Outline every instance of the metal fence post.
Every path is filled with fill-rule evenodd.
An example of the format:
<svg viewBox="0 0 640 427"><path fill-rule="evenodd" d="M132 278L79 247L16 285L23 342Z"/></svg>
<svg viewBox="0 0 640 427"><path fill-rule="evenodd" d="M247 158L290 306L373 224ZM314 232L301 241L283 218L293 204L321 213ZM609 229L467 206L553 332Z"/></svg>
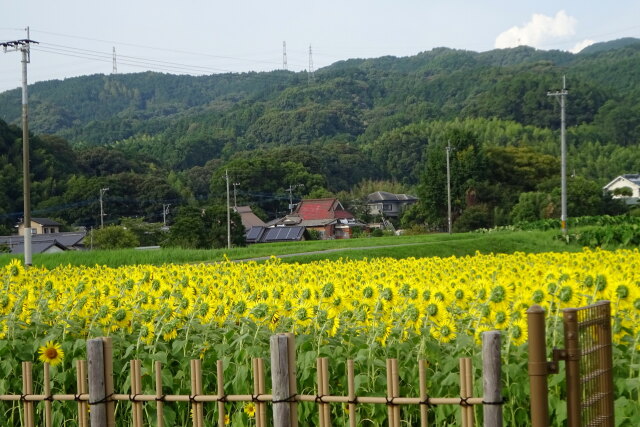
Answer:
<svg viewBox="0 0 640 427"><path fill-rule="evenodd" d="M501 336L499 331L494 331L483 332L483 346L482 350L483 368L483 401L484 427L503 427L502 404L501 365Z"/></svg>
<svg viewBox="0 0 640 427"><path fill-rule="evenodd" d="M538 305L533 305L527 310L528 322L528 336L529 354L528 373L530 381L530 403L532 427L549 427L548 395L548 384L547 377L549 370L546 353L545 322L545 314L543 309Z"/></svg>

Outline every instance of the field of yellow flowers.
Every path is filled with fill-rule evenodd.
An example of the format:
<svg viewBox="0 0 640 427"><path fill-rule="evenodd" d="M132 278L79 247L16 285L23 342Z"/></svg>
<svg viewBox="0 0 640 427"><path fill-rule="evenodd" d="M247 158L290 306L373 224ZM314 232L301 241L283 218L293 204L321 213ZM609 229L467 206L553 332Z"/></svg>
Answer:
<svg viewBox="0 0 640 427"><path fill-rule="evenodd" d="M457 396L456 357L472 356L479 367L479 344L482 331L503 330L504 378L506 396L505 415L506 425L526 425L528 407L526 367L526 309L533 304L540 304L548 313L550 345L561 346L557 315L562 308L583 306L605 298L613 303L618 425L640 415L638 400L640 331L640 251L636 250L585 250L579 253L510 254L443 258L342 260L289 265L278 261L182 265L106 267L59 267L51 270L23 267L17 260L3 268L0 298L0 393L19 392L21 381L17 375L20 360L38 360L38 348L50 340L60 344L65 357L55 369L54 379L60 388L73 387L73 358L84 358L84 343L87 338L108 335L114 337L115 354L124 360L116 363L116 373L126 385L126 360L140 357L149 369L154 359L167 363L175 389L189 390L188 359L200 357L214 373L215 359L223 359L232 371L228 374L229 392L250 392L249 357L268 357L268 336L276 331L296 333L301 388L313 388L315 357L331 357L335 388L344 383L344 359L353 358L361 373L358 377L359 394L384 393L384 377L378 370L385 357L399 357L406 395L416 395L417 359L430 360L430 393ZM251 425L251 412L230 406L231 425ZM188 424L188 407L166 408L175 425ZM360 416L375 425L386 409L362 407ZM18 405L0 406L0 418L12 425L18 414ZM435 415L454 424L456 409L436 408ZM561 399L563 386L552 380L552 394ZM561 401L551 409L557 420L562 421ZM332 409L339 420L345 410L338 405ZM415 421L411 408L406 410L407 419ZM66 422L64 410L57 421ZM214 420L214 405L209 418Z"/></svg>

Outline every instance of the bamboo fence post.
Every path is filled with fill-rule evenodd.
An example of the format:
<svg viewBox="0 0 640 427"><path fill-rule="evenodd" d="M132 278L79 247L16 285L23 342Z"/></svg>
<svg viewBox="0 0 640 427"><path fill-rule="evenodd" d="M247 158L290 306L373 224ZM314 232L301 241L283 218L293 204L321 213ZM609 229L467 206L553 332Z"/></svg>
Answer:
<svg viewBox="0 0 640 427"><path fill-rule="evenodd" d="M115 403L112 397L114 394L113 369L113 352L112 337L102 337L103 345L104 384L105 388L107 427L116 427L115 418Z"/></svg>
<svg viewBox="0 0 640 427"><path fill-rule="evenodd" d="M136 385L136 369L135 360L130 360L129 364L130 366L130 396L134 396L137 394ZM138 409L138 405L134 400L131 405L132 421L133 427L140 427L138 423L138 415L137 417Z"/></svg>
<svg viewBox="0 0 640 427"><path fill-rule="evenodd" d="M292 333L286 333L288 341L288 350L289 372L289 383L290 396L294 396L297 395L297 384L296 361L296 356L295 335ZM290 401L290 409L291 427L298 427L298 414L297 401Z"/></svg>
<svg viewBox="0 0 640 427"><path fill-rule="evenodd" d="M391 402L393 398L393 382L391 366L391 359L386 359L386 365L387 387L387 397L386 395L387 402ZM395 427L395 414L393 410L392 405L388 404L387 407L388 417L388 421L389 427Z"/></svg>
<svg viewBox="0 0 640 427"><path fill-rule="evenodd" d="M323 376L323 395L330 395L329 382L328 357L327 359L326 357L321 359L322 364ZM331 419L331 407L329 403L326 403L323 408L324 408L325 417L325 423L327 427L331 427L332 424Z"/></svg>
<svg viewBox="0 0 640 427"><path fill-rule="evenodd" d="M258 361L256 358L252 358L253 385L253 392L252 401L254 396L258 396L260 394L259 389L259 380ZM259 403L255 403L255 413L256 427L263 427L261 422L260 413Z"/></svg>
<svg viewBox="0 0 640 427"><path fill-rule="evenodd" d="M357 419L356 414L356 406L355 402L356 400L354 366L354 362L351 358L347 362L347 372L348 394L349 401L348 405L349 415L349 427L356 427L356 423Z"/></svg>
<svg viewBox="0 0 640 427"><path fill-rule="evenodd" d="M290 392L288 339L286 335L273 335L270 337L272 386L273 412L274 427L291 427L291 407L288 402L291 396Z"/></svg>
<svg viewBox="0 0 640 427"><path fill-rule="evenodd" d="M195 359L194 368L195 366L195 387L197 395L203 395L202 380L202 359ZM197 402L197 413L198 427L204 427L204 402Z"/></svg>
<svg viewBox="0 0 640 427"><path fill-rule="evenodd" d="M528 324L528 372L530 383L530 411L532 427L549 427L548 395L548 383L549 365L547 361L546 352L545 311L538 305L533 305L527 310Z"/></svg>
<svg viewBox="0 0 640 427"><path fill-rule="evenodd" d="M32 367L32 362L22 362L23 391L23 395L29 395L33 393L33 386L31 373ZM24 411L24 423L26 427L33 427L34 425L33 402L25 400L23 405Z"/></svg>
<svg viewBox="0 0 640 427"><path fill-rule="evenodd" d="M45 405L45 427L52 427L52 407L51 394L50 371L50 364L46 362L44 364L44 383Z"/></svg>
<svg viewBox="0 0 640 427"><path fill-rule="evenodd" d="M218 422L220 427L224 427L225 417L225 405L223 399L225 395L224 386L224 377L223 360L217 360L216 366L217 376L217 394L219 398L217 405L218 407Z"/></svg>
<svg viewBox="0 0 640 427"><path fill-rule="evenodd" d="M473 372L472 367L471 358L464 358L465 368L465 376L467 395L464 397L469 398L473 396ZM467 423L469 427L474 427L474 406L468 403L466 407L467 409Z"/></svg>
<svg viewBox="0 0 640 427"><path fill-rule="evenodd" d="M426 371L426 360L419 360L419 380L420 398L421 402L420 407L421 427L428 427L428 401L427 403L428 396L427 392Z"/></svg>
<svg viewBox="0 0 640 427"><path fill-rule="evenodd" d="M462 399L465 399L467 396L467 383L465 378L466 372L466 366L463 358L459 358L459 370L460 392L461 403L460 406L462 427L470 427L468 425L467 410L466 406L462 403Z"/></svg>
<svg viewBox="0 0 640 427"><path fill-rule="evenodd" d="M393 398L396 398L400 396L399 383L399 379L398 360L394 358L395 359L391 359L392 377L392 386ZM394 416L394 427L400 427L401 415L400 406L396 404L392 405Z"/></svg>
<svg viewBox="0 0 640 427"><path fill-rule="evenodd" d="M135 399L138 395L142 394L141 377L141 360L131 360L132 366L132 393ZM134 427L143 427L143 403L140 401L133 401L132 405L134 409Z"/></svg>
<svg viewBox="0 0 640 427"><path fill-rule="evenodd" d="M87 344L88 369L89 379L89 400L91 407L90 413L91 427L107 427L107 419L106 398L107 394L105 384L105 367L103 341L99 338L89 340Z"/></svg>
<svg viewBox="0 0 640 427"><path fill-rule="evenodd" d="M82 360L76 360L77 391L78 396L79 395L87 393L87 372L86 361ZM79 427L88 427L88 422L87 418L88 412L88 405L86 401L78 400L77 407L78 405L78 423Z"/></svg>
<svg viewBox="0 0 640 427"><path fill-rule="evenodd" d="M265 385L264 364L264 360L261 358L257 358L258 362L257 364L259 376L259 394L265 394ZM259 402L258 405L260 409L259 416L260 416L260 420L262 427L267 427L266 408L266 402Z"/></svg>
<svg viewBox="0 0 640 427"><path fill-rule="evenodd" d="M318 403L319 427L325 427L325 413L323 408L324 404L322 401L322 397L324 396L324 383L323 376L324 372L322 368L322 362L321 358L316 359L317 379L317 394L320 398L320 402Z"/></svg>
<svg viewBox="0 0 640 427"><path fill-rule="evenodd" d="M484 427L502 427L503 423L502 410L501 358L501 335L499 330L483 332L483 348L482 352L483 366L483 411Z"/></svg>
<svg viewBox="0 0 640 427"><path fill-rule="evenodd" d="M164 427L164 421L163 408L164 404L162 400L163 399L162 390L162 365L160 361L155 361L154 365L155 369L155 378L156 400L156 409L157 423L157 427Z"/></svg>

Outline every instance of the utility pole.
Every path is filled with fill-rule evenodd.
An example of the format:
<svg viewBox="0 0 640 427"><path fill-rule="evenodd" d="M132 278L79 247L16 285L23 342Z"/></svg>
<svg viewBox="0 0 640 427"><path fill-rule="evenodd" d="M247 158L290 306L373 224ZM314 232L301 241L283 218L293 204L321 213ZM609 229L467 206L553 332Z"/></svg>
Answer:
<svg viewBox="0 0 640 427"><path fill-rule="evenodd" d="M290 184L289 189L285 190L289 192L289 199L290 203L289 204L290 214L292 214L293 210L293 205L294 207L292 195L294 189L298 187L302 187L305 185L303 184L294 184L296 185L291 185Z"/></svg>
<svg viewBox="0 0 640 427"><path fill-rule="evenodd" d="M451 195L450 172L450 153L452 148L449 140L446 149L446 157L447 179L447 189L448 211L448 233L451 234L452 232L452 222Z"/></svg>
<svg viewBox="0 0 640 427"><path fill-rule="evenodd" d="M231 249L231 230L230 209L230 203L229 184L229 180L228 171L226 168L225 172L227 203L227 245L228 249Z"/></svg>
<svg viewBox="0 0 640 427"><path fill-rule="evenodd" d="M28 118L28 95L27 72L27 64L30 63L30 43L39 43L29 39L29 27L26 27L27 38L19 40L11 41L0 43L5 54L9 48L14 51L21 51L22 55L22 104L23 158L23 191L24 213L23 221L24 239L24 261L26 266L32 265L32 240L31 217L30 190L30 158Z"/></svg>
<svg viewBox="0 0 640 427"><path fill-rule="evenodd" d="M106 187L100 189L99 197L100 207L100 212L101 230L104 226L104 216L106 215L104 212L103 203L103 199L104 193L110 189Z"/></svg>
<svg viewBox="0 0 640 427"><path fill-rule="evenodd" d="M234 182L233 184L232 182L233 188L234 204L234 208L237 208L237 192L236 187L240 185L240 183Z"/></svg>
<svg viewBox="0 0 640 427"><path fill-rule="evenodd" d="M287 58L286 45L286 41L283 41L283 70L287 71Z"/></svg>
<svg viewBox="0 0 640 427"><path fill-rule="evenodd" d="M169 212L169 210L170 204L163 204L163 227L166 227L166 218Z"/></svg>
<svg viewBox="0 0 640 427"><path fill-rule="evenodd" d="M547 92L547 96L559 97L561 112L561 230L563 235L566 236L567 232L567 203L566 160L566 135L565 131L566 121L565 117L566 97L568 95L568 91L566 88L566 77L563 75L563 85L561 90L551 91Z"/></svg>

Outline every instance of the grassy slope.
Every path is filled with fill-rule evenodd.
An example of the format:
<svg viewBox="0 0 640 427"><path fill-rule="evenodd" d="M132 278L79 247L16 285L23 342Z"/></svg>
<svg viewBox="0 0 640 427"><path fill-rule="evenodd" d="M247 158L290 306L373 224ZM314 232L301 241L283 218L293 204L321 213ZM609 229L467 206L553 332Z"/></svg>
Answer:
<svg viewBox="0 0 640 427"><path fill-rule="evenodd" d="M474 255L477 251L484 253L545 252L578 251L582 248L567 245L553 238L557 231L530 231L528 232L505 232L485 234L473 233L449 234L437 234L414 236L398 236L344 240L299 242L293 243L261 244L243 248L208 250L163 249L157 250L137 250L133 249L105 251L69 252L57 254L41 254L33 256L33 265L52 268L58 265L105 265L115 267L120 265L139 264L190 263L222 261L226 258L238 260L290 255L282 259L287 262L309 262L318 260L344 258L357 259L377 257L391 257L396 258L437 256L441 257ZM22 256L1 255L0 266L7 264L13 258L22 259ZM314 251L329 251L313 254L297 255Z"/></svg>

